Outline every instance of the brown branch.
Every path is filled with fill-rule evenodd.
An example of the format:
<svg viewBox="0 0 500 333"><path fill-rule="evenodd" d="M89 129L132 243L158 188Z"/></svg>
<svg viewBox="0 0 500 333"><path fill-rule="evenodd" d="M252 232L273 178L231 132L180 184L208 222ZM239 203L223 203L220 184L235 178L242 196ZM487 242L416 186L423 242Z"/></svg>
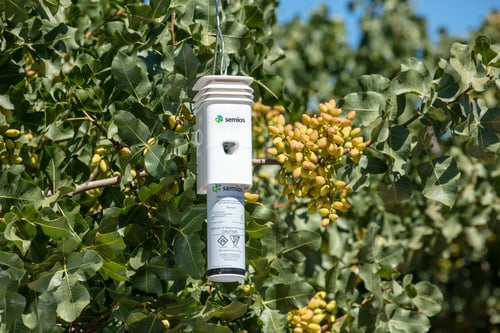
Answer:
<svg viewBox="0 0 500 333"><path fill-rule="evenodd" d="M421 117L422 116L418 113L416 114L412 117L406 121L402 124L403 127L407 127L412 123Z"/></svg>
<svg viewBox="0 0 500 333"><path fill-rule="evenodd" d="M461 93L454 99L452 101L445 103L448 105L452 103L454 103L458 101L461 97L467 94L473 90L473 88L472 84L469 84L469 87Z"/></svg>
<svg viewBox="0 0 500 333"><path fill-rule="evenodd" d="M111 186L119 184L121 180L121 176L116 176L114 177L96 180L90 180L77 186L75 190L76 191L71 192L66 195L69 197L71 197L77 194L93 189L104 187ZM143 177L147 176L147 172L143 170L138 173L137 177Z"/></svg>
<svg viewBox="0 0 500 333"><path fill-rule="evenodd" d="M97 180L95 179L98 177L99 173L99 168L95 168L93 172L90 176L89 180L86 182L91 181Z"/></svg>
<svg viewBox="0 0 500 333"><path fill-rule="evenodd" d="M120 183L122 177L118 176L113 177L95 180L94 174L89 180L81 184L76 187L75 191L68 193L67 196L71 197L77 194L93 189L116 185ZM255 159L251 161L253 165L280 165L277 161L273 159ZM146 171L142 170L144 171L140 171L137 177L146 177L147 175Z"/></svg>
<svg viewBox="0 0 500 333"><path fill-rule="evenodd" d="M252 162L253 165L280 165L280 164L277 160L273 159L253 159Z"/></svg>
<svg viewBox="0 0 500 333"><path fill-rule="evenodd" d="M167 29L169 30L171 37L172 41L172 45L175 46L177 45L177 42L175 38L175 22L176 16L175 12L172 12L171 16L171 20L170 24Z"/></svg>

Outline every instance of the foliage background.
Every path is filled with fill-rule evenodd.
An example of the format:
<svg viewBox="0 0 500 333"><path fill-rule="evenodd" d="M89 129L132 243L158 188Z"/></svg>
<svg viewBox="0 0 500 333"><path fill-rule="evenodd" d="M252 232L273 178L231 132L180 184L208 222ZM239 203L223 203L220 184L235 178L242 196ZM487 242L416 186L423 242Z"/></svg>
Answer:
<svg viewBox="0 0 500 333"><path fill-rule="evenodd" d="M137 1L0 1L0 218L0 330L16 332L94 331L207 332L287 332L287 312L305 306L316 291L323 290L339 304L331 331L354 332L500 332L499 250L500 170L498 162L500 125L499 14L492 13L470 39L457 41L443 35L438 45L432 45L425 33L425 18L417 17L408 1L354 1L351 6L363 8L362 40L355 50L346 44L343 23L326 17L326 10L319 10L307 21L276 25L276 1L225 1L222 22L230 73L253 76L256 99L267 105L285 105L288 122L298 120L303 112L317 112L316 103L334 98L346 110L355 109L364 136L373 142L358 166L346 162L337 175L354 186L353 209L327 228L321 228L319 217L305 214L306 201L287 202L275 178L278 166L256 166L253 192L260 194L260 203L246 204L248 276L244 284L210 285L205 278L206 198L195 193L195 148L191 140L195 119L191 112L192 86L198 77L211 73L215 40L215 7L202 0L154 0L147 6ZM265 127L280 108L274 108L266 114L255 112L255 153L260 159L271 144Z"/></svg>

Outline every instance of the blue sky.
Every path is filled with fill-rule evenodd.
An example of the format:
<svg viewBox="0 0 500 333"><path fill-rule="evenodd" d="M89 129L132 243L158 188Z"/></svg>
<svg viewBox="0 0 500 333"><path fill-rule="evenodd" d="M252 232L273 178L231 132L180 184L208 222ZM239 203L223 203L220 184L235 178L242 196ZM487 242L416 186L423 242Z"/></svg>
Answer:
<svg viewBox="0 0 500 333"><path fill-rule="evenodd" d="M428 32L433 41L440 27L444 27L450 35L458 37L467 37L469 31L479 27L487 13L495 9L500 11L500 0L495 0L412 0L417 14L427 18ZM353 43L358 37L357 29L359 17L349 13L347 6L348 0L281 0L277 13L279 22L285 22L295 17L306 18L311 11L324 3L328 5L331 17L339 17L343 19L345 23L350 42Z"/></svg>

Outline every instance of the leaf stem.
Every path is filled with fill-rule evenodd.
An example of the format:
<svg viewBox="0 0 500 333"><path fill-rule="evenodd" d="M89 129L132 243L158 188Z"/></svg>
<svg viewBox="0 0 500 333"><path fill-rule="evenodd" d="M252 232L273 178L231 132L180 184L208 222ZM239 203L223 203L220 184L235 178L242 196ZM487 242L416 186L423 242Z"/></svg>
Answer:
<svg viewBox="0 0 500 333"><path fill-rule="evenodd" d="M469 84L469 87L457 96L456 98L446 104L449 104L457 102L462 96L463 96L467 94L473 90L473 88L472 84Z"/></svg>
<svg viewBox="0 0 500 333"><path fill-rule="evenodd" d="M107 130L93 118L84 110L82 111L84 114L86 119L98 128L104 135L113 145L117 150L119 150L123 148L123 145L119 142L115 140L112 138L108 138L107 135Z"/></svg>
<svg viewBox="0 0 500 333"><path fill-rule="evenodd" d="M412 123L421 117L421 114L420 113L416 113L415 115L406 121L402 124L403 127L407 127Z"/></svg>

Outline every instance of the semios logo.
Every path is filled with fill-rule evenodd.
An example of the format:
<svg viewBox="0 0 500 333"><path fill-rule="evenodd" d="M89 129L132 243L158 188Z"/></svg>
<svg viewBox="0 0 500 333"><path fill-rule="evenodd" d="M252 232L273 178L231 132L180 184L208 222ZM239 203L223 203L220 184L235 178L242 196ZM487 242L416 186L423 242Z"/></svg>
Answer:
<svg viewBox="0 0 500 333"><path fill-rule="evenodd" d="M214 193L218 193L222 191L227 192L238 192L242 193L244 192L241 186L223 186L220 184L213 184L211 188L211 191Z"/></svg>
<svg viewBox="0 0 500 333"><path fill-rule="evenodd" d="M224 122L229 123L244 123L246 122L245 118L237 117L227 117L225 118L221 115L217 115L215 118L215 122L220 124L220 123Z"/></svg>

